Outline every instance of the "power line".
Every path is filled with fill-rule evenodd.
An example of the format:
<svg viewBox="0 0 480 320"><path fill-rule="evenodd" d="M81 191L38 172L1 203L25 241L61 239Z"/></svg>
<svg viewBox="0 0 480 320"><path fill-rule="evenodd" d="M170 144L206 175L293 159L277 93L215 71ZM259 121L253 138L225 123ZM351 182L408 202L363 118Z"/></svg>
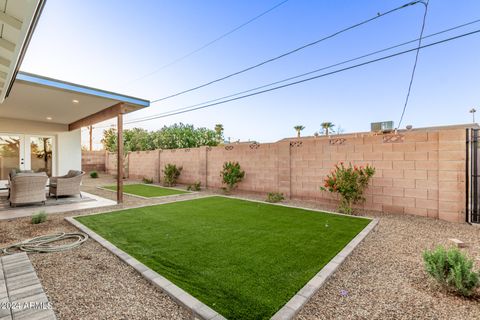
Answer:
<svg viewBox="0 0 480 320"><path fill-rule="evenodd" d="M272 7L256 16L243 23L223 34L192 51L160 67L155 70L144 75L131 81L130 83L149 77L156 73L177 63L184 60L189 57L212 45L233 33L239 30L274 10L290 0L285 0L278 3Z"/></svg>
<svg viewBox="0 0 480 320"><path fill-rule="evenodd" d="M415 51L430 47L479 33L480 29L449 38L438 41L412 49L406 50L396 53L371 60L358 64L333 71L293 82L245 95L198 107L180 111L173 110L168 114L147 119L152 120L180 114L214 106L238 100L281 89L317 79L353 69L392 58ZM125 124L129 124L146 121L147 120L139 120L135 121L131 121Z"/></svg>
<svg viewBox="0 0 480 320"><path fill-rule="evenodd" d="M299 78L335 67L342 65L384 52L416 42L420 40L420 38L415 39L379 50L350 59L327 66L323 67L304 73L277 81L253 88L218 98L191 105L174 110L178 111L184 110L211 103L229 98L275 85ZM422 37L422 40L436 36L480 22L480 18L476 20L442 30ZM156 117L159 116L171 113L173 110L172 111L168 111L157 114L131 120L126 122L127 125L132 121L140 122L141 121L147 121Z"/></svg>
<svg viewBox="0 0 480 320"><path fill-rule="evenodd" d="M414 79L419 57L420 50L418 49L417 49L414 63L411 75L408 89L404 105L399 122L397 128L400 128L406 109L408 105L410 95ZM422 39L425 27L427 14L428 10L428 6L429 0L426 0L426 2L422 2L425 6L425 8L422 25L419 39L418 44L418 48L420 48L422 43Z"/></svg>
<svg viewBox="0 0 480 320"><path fill-rule="evenodd" d="M329 35L282 54L241 70L230 74L205 83L164 97L150 101L153 103L169 99L210 85L227 79L232 77L246 72L264 65L280 59L290 55L304 49L315 45L319 43L332 38L353 29L385 16L392 13L405 8L423 2L420 0L416 0L418 1L413 1L396 8L390 10L384 13L379 13L373 17L348 27Z"/></svg>

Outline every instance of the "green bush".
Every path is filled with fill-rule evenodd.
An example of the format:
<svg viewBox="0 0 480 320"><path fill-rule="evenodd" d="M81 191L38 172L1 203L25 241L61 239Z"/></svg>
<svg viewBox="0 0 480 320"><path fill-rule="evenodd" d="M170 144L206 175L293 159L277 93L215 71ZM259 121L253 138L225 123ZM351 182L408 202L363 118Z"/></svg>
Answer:
<svg viewBox="0 0 480 320"><path fill-rule="evenodd" d="M226 185L226 191L229 192L236 188L238 184L238 183L242 181L245 175L245 172L241 170L241 165L237 162L225 162L222 171L221 170L220 175L222 178L222 183Z"/></svg>
<svg viewBox="0 0 480 320"><path fill-rule="evenodd" d="M99 177L98 173L97 171L93 171L91 172L90 173L90 177L95 179Z"/></svg>
<svg viewBox="0 0 480 320"><path fill-rule="evenodd" d="M285 199L283 193L271 192L267 194L267 198L266 201L272 203L276 203L284 200Z"/></svg>
<svg viewBox="0 0 480 320"><path fill-rule="evenodd" d="M164 186L166 186L170 187L175 186L183 168L181 166L177 168L177 166L173 164L166 164L163 171L164 175Z"/></svg>
<svg viewBox="0 0 480 320"><path fill-rule="evenodd" d="M152 184L153 182L153 178L148 178L144 177L142 180L144 184Z"/></svg>
<svg viewBox="0 0 480 320"><path fill-rule="evenodd" d="M365 200L363 193L367 187L370 180L375 173L375 168L368 165L364 167L360 166L353 166L351 163L346 167L342 161L341 163L336 165L334 170L326 177L324 186L320 188L322 190L340 194L340 202L339 211L350 215L353 211L352 205Z"/></svg>
<svg viewBox="0 0 480 320"><path fill-rule="evenodd" d="M37 213L33 215L32 214L31 223L34 224L39 224L44 222L47 221L47 213L46 215L45 211L41 211Z"/></svg>
<svg viewBox="0 0 480 320"><path fill-rule="evenodd" d="M200 191L201 189L201 182L196 182L190 185L188 185L187 190L192 191Z"/></svg>
<svg viewBox="0 0 480 320"><path fill-rule="evenodd" d="M443 286L452 291L464 296L470 296L479 284L479 272L473 271L473 260L470 259L457 248L451 248L447 250L443 247L439 246L435 250L431 251L426 250L423 254L423 258L426 271Z"/></svg>

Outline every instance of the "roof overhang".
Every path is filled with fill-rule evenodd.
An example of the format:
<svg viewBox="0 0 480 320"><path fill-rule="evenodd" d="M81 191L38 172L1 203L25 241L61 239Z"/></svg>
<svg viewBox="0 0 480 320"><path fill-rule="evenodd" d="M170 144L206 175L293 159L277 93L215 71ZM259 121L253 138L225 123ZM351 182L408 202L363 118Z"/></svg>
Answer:
<svg viewBox="0 0 480 320"><path fill-rule="evenodd" d="M0 118L6 118L62 124L68 125L70 130L76 129L109 119L120 113L127 113L148 107L151 103L147 100L89 87L23 72L18 72L17 76L9 96L0 107Z"/></svg>
<svg viewBox="0 0 480 320"><path fill-rule="evenodd" d="M44 6L46 0L0 0L0 8L5 10L0 12L0 103L2 103L9 94L30 40Z"/></svg>

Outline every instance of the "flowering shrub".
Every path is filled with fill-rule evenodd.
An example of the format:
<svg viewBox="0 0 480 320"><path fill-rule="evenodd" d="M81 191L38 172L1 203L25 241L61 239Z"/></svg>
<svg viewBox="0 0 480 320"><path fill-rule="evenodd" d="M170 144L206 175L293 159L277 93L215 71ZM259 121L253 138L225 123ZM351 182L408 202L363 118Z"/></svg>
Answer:
<svg viewBox="0 0 480 320"><path fill-rule="evenodd" d="M350 215L353 212L352 205L365 200L363 193L367 186L371 178L375 173L375 168L369 165L364 166L353 166L351 163L346 167L342 161L341 163L336 165L334 170L325 178L325 183L321 190L340 194L340 202L339 211Z"/></svg>
<svg viewBox="0 0 480 320"><path fill-rule="evenodd" d="M240 164L237 162L225 162L222 171L221 170L220 175L222 178L222 183L226 185L225 192L229 192L236 188L237 184L242 181L245 175L245 173L241 168Z"/></svg>

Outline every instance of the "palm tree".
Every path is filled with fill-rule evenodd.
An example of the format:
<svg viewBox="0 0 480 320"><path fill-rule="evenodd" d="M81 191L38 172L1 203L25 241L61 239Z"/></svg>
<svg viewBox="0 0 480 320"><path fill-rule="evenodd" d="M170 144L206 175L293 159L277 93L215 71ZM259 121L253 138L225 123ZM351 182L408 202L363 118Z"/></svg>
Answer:
<svg viewBox="0 0 480 320"><path fill-rule="evenodd" d="M321 122L321 127L324 132L326 136L329 136L329 132L334 132L333 128L335 125L331 122L323 122L322 124Z"/></svg>
<svg viewBox="0 0 480 320"><path fill-rule="evenodd" d="M295 127L294 125L294 130L298 131L297 132L297 136L299 139L301 135L301 131L305 129L306 128L302 125L296 125Z"/></svg>
<svg viewBox="0 0 480 320"><path fill-rule="evenodd" d="M216 133L218 140L221 141L223 140L223 134L224 128L222 124L216 124L214 130Z"/></svg>

